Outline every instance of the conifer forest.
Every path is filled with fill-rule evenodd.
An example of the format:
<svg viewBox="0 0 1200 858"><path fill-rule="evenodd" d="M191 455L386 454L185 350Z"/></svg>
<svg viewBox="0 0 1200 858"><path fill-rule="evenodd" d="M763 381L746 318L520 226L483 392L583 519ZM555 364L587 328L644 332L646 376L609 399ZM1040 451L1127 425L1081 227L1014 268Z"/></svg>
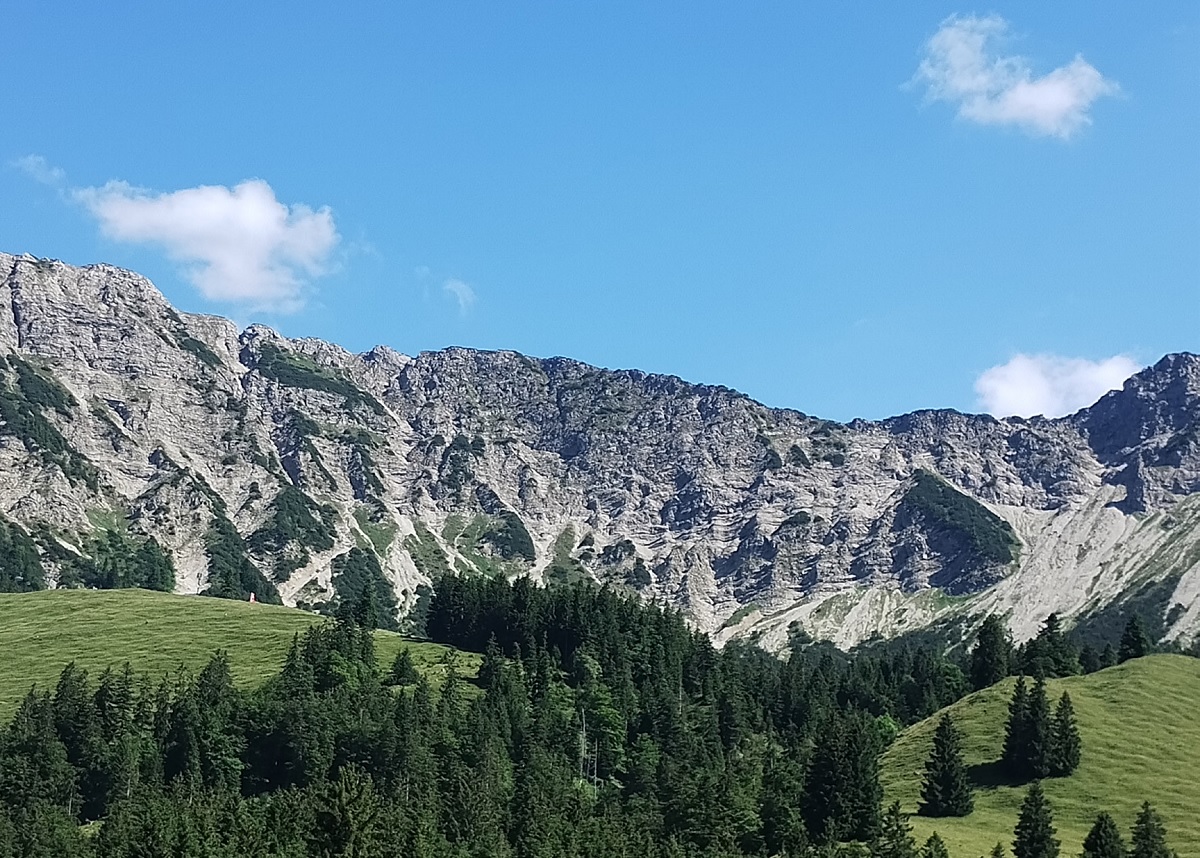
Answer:
<svg viewBox="0 0 1200 858"><path fill-rule="evenodd" d="M941 856L948 851L936 836L919 848L898 805L883 808L878 756L900 729L965 696L979 680L1031 667L1035 684L1017 681L1003 763L1031 785L1010 845L1018 858L1055 858L1058 847L1040 779L1066 775L1086 752L1075 729L1069 696L1050 706L1042 676L1080 658L1052 618L1040 636L1020 651L987 632L962 665L933 647L895 643L849 655L797 635L786 659L740 643L717 650L678 615L588 584L543 588L522 579L445 576L436 584L425 620L429 639L485 654L477 679L460 676L452 654L434 673L419 674L406 650L391 664L377 665L371 631L376 613L369 584L332 619L296 638L279 673L253 692L234 688L227 653L217 653L199 673L151 680L127 666L94 676L67 664L54 688L30 690L0 740L0 857L213 858L426 856L430 858L604 856ZM943 715L930 753L920 813L934 817L970 814L973 803L955 726ZM1166 855L1166 830L1148 804L1133 836L1136 856ZM1112 855L1122 833L1100 815L1087 855Z"/></svg>

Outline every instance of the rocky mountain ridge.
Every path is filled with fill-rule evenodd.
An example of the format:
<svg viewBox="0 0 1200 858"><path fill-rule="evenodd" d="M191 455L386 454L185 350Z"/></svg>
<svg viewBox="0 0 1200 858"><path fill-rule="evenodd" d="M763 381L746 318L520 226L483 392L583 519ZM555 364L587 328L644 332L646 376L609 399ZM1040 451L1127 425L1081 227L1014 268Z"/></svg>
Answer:
<svg viewBox="0 0 1200 858"><path fill-rule="evenodd" d="M130 271L0 254L0 484L0 518L31 535L51 582L109 531L135 542L153 537L174 562L177 590L231 595L276 592L284 602L312 606L337 602L340 583L376 574L391 585L403 611L417 605L423 585L444 572L530 574L550 582L591 577L679 607L719 641L748 636L777 648L798 628L843 644L1003 610L1018 638L1028 636L1051 610L1082 619L1136 604L1155 613L1162 636L1189 641L1200 629L1200 357L1170 354L1085 410L1064 419L1003 419L938 410L843 425L758 403L734 391L641 372L601 370L572 360L454 348L410 357L381 346L359 356L315 339L289 340L260 325L241 331L224 318L176 312L148 280Z"/></svg>

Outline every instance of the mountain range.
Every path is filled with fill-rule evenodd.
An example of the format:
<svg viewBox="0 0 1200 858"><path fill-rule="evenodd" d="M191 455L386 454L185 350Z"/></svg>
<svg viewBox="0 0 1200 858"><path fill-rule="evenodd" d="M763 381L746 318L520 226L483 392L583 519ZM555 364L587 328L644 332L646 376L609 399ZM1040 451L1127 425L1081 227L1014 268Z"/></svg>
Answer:
<svg viewBox="0 0 1200 858"><path fill-rule="evenodd" d="M0 528L12 544L31 545L49 583L70 583L69 570L113 538L135 546L153 539L175 567L175 589L330 609L373 576L403 615L419 609L429 581L442 573L531 575L550 584L590 578L676 607L719 642L747 638L775 650L801 632L846 646L934 626L965 629L986 613L1002 613L1018 639L1029 638L1054 611L1086 630L1137 611L1157 638L1188 643L1200 633L1200 356L1169 354L1093 405L1065 418L1005 418L929 409L881 421L830 422L792 410L769 408L731 389L635 371L599 369L573 360L457 348L406 356L382 345L360 355L316 339L288 339L261 325L242 330L224 318L176 311L147 279L124 269L0 254Z"/></svg>

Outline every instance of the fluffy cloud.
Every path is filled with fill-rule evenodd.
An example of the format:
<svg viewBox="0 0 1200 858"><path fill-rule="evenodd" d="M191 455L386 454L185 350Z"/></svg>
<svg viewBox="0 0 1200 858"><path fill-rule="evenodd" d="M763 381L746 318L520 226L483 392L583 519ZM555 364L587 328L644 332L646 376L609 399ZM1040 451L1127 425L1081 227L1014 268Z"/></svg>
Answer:
<svg viewBox="0 0 1200 858"><path fill-rule="evenodd" d="M1004 19L994 15L986 17L949 17L924 47L924 55L914 80L927 85L927 98L957 105L959 117L987 125L1014 125L1032 134L1066 139L1091 121L1088 111L1097 98L1118 92L1118 86L1080 57L1040 77L1035 77L1027 60L1019 56L1000 56L995 48L1009 28Z"/></svg>
<svg viewBox="0 0 1200 858"><path fill-rule="evenodd" d="M450 295L457 301L460 312L465 314L474 304L476 297L474 290L470 285L460 279L450 278L443 283L443 290Z"/></svg>
<svg viewBox="0 0 1200 858"><path fill-rule="evenodd" d="M975 382L975 390L983 410L998 416L1017 415L1027 417L1041 414L1051 418L1066 415L1092 404L1108 391L1119 388L1125 380L1139 369L1138 364L1126 356L1119 355L1098 361L1049 355L1030 355L1018 354L1006 363L986 370Z"/></svg>
<svg viewBox="0 0 1200 858"><path fill-rule="evenodd" d="M209 299L243 305L249 308L289 312L302 306L306 285L328 270L330 256L340 240L329 208L314 210L303 204L288 205L278 201L270 185L258 179L243 182L233 187L203 186L162 193L133 187L123 182L111 182L99 188L74 189L73 196L96 218L105 234L116 241L156 245L183 268L184 275Z"/></svg>

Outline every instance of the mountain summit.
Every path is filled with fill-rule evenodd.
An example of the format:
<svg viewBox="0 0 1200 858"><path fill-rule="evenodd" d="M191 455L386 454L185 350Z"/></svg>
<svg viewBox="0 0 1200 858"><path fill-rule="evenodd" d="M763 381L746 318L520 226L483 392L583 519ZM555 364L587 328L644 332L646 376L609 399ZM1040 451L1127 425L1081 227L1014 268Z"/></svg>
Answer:
<svg viewBox="0 0 1200 858"><path fill-rule="evenodd" d="M1087 623L1114 611L1137 610L1149 616L1159 636L1190 640L1200 629L1200 357L1171 354L1092 406L1064 419L1004 419L940 410L841 424L764 406L732 390L634 371L608 371L570 360L456 348L409 357L381 346L358 356L316 339L290 340L260 325L241 332L224 318L176 312L147 279L122 269L0 255L0 538L31 547L47 581L63 580L106 539L159 547L175 568L177 590L331 607L371 585L411 609L431 578L444 574L527 573L551 583L593 578L677 606L718 641L745 636L777 648L797 629L844 644L1002 610L1018 637L1028 637L1051 610Z"/></svg>

